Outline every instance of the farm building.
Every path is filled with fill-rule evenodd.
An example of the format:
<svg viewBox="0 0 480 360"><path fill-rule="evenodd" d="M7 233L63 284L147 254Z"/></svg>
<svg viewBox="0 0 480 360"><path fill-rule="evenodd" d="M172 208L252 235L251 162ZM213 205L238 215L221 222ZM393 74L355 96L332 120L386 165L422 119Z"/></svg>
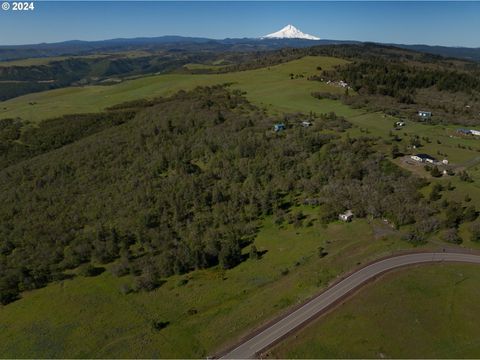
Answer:
<svg viewBox="0 0 480 360"><path fill-rule="evenodd" d="M302 121L301 125L304 127L309 127L313 124L309 121Z"/></svg>
<svg viewBox="0 0 480 360"><path fill-rule="evenodd" d="M462 135L471 135L480 136L480 132L479 130L471 129L466 129L460 128L456 130L456 132Z"/></svg>
<svg viewBox="0 0 480 360"><path fill-rule="evenodd" d="M432 117L432 113L428 111L419 111L418 114L419 117L425 120L426 119L430 119Z"/></svg>
<svg viewBox="0 0 480 360"><path fill-rule="evenodd" d="M277 132L285 130L286 128L285 124L281 123L277 123L276 125L275 123L273 128L275 132Z"/></svg>
<svg viewBox="0 0 480 360"><path fill-rule="evenodd" d="M346 222L350 222L352 220L353 216L353 212L351 210L347 210L345 213L339 214L339 220L345 221Z"/></svg>
<svg viewBox="0 0 480 360"><path fill-rule="evenodd" d="M463 135L469 135L471 134L471 130L467 129L465 129L459 128L461 129L457 129L456 132Z"/></svg>
<svg viewBox="0 0 480 360"><path fill-rule="evenodd" d="M404 127L406 125L404 121L398 121L395 123L396 127Z"/></svg>
<svg viewBox="0 0 480 360"><path fill-rule="evenodd" d="M419 162L425 162L432 163L432 164L436 162L436 159L433 157L427 154L415 154L417 155L412 155L411 158L412 159Z"/></svg>

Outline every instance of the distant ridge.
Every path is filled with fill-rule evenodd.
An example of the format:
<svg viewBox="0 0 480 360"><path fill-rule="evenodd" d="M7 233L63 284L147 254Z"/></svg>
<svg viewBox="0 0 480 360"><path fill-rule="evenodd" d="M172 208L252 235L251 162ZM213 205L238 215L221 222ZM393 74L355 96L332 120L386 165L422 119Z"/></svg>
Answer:
<svg viewBox="0 0 480 360"><path fill-rule="evenodd" d="M367 42L343 40L333 40L323 39L313 41L309 38L283 37L279 38L275 37L278 32L259 38L236 38L214 39L194 37L170 36L131 38L122 38L92 41L73 40L61 42L24 45L0 45L0 61L20 59L35 57L70 56L90 54L101 51L112 52L142 49L147 51L158 49L169 50L174 49L180 51L196 50L217 51L262 51L275 50L286 47L299 48L328 45L357 44L364 44L373 42ZM480 48L455 47L441 46L373 43L373 44L390 46L437 55L449 58L457 58L480 62ZM301 33L305 36L311 36L318 39L312 35ZM287 31L291 34L296 32Z"/></svg>

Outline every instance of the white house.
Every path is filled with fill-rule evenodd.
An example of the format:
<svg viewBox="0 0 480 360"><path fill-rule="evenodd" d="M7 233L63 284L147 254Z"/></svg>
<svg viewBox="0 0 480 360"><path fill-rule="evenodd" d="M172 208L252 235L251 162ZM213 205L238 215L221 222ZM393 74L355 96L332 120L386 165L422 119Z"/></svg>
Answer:
<svg viewBox="0 0 480 360"><path fill-rule="evenodd" d="M419 111L417 115L423 119L430 119L432 117L432 113L428 111Z"/></svg>
<svg viewBox="0 0 480 360"><path fill-rule="evenodd" d="M478 130L470 129L470 133L473 135L480 136L480 131Z"/></svg>
<svg viewBox="0 0 480 360"><path fill-rule="evenodd" d="M436 162L436 159L431 156L427 154L417 154L415 155L411 155L411 159L412 159L419 162L427 162L433 164Z"/></svg>
<svg viewBox="0 0 480 360"><path fill-rule="evenodd" d="M351 210L347 210L345 213L339 214L339 219L346 222L350 222L352 220L353 216L353 212Z"/></svg>
<svg viewBox="0 0 480 360"><path fill-rule="evenodd" d="M301 125L304 127L309 127L313 124L309 121L302 121Z"/></svg>

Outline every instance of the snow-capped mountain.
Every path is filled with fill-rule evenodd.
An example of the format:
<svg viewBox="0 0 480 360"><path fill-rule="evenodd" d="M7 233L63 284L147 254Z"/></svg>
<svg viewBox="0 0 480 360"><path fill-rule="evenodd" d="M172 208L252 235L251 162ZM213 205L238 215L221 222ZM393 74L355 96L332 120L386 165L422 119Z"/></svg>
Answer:
<svg viewBox="0 0 480 360"><path fill-rule="evenodd" d="M280 30L278 31L261 37L261 39L300 39L315 40L319 40L321 39L317 37L309 34L306 34L301 31L294 26L289 24Z"/></svg>

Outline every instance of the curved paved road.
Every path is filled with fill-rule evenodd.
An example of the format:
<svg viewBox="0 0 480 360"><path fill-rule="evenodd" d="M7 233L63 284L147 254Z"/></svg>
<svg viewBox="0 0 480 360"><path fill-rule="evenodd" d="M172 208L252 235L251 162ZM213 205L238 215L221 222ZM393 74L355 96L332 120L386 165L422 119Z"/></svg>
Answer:
<svg viewBox="0 0 480 360"><path fill-rule="evenodd" d="M254 358L258 353L274 344L278 340L310 319L323 311L331 305L345 297L348 293L364 284L369 280L383 273L403 266L435 262L456 262L475 263L480 264L480 255L447 252L443 253L418 253L398 256L385 259L371 264L353 273L325 291L285 317L274 323L256 335L240 344L221 358L226 359L241 359Z"/></svg>

